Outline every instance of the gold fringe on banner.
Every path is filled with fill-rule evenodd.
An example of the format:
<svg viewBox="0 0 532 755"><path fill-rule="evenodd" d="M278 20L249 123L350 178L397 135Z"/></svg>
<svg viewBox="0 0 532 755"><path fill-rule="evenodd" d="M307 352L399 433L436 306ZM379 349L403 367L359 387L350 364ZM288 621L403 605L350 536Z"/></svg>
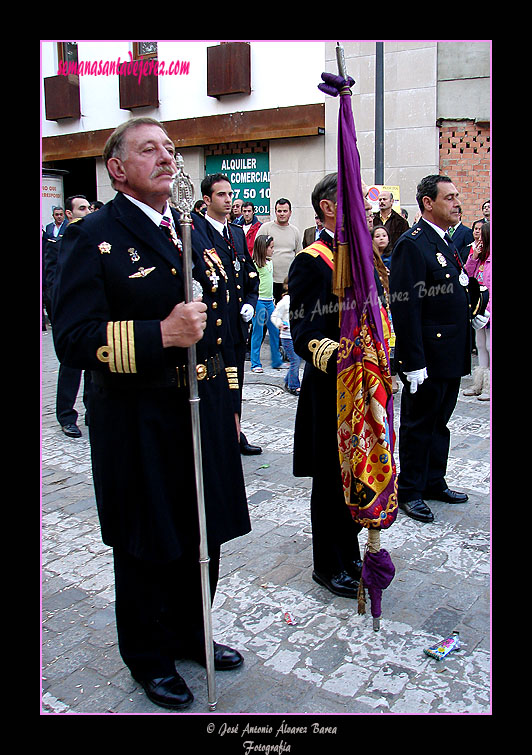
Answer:
<svg viewBox="0 0 532 755"><path fill-rule="evenodd" d="M345 289L353 285L353 280L351 266L349 245L345 244L338 244L336 249L332 283L332 289L334 294L342 300L345 295Z"/></svg>

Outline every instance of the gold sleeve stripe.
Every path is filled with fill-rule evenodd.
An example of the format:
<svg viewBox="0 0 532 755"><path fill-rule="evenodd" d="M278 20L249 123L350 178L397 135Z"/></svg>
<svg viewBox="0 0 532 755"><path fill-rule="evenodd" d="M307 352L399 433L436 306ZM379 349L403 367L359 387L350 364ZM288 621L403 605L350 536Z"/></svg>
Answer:
<svg viewBox="0 0 532 755"><path fill-rule="evenodd" d="M324 372L326 372L329 359L333 353L338 347L339 344L331 339L325 338L321 340L314 339L309 342L308 347L312 355L312 361L314 366Z"/></svg>
<svg viewBox="0 0 532 755"><path fill-rule="evenodd" d="M133 321L127 321L128 347L130 373L136 373L135 349L134 332Z"/></svg>
<svg viewBox="0 0 532 755"><path fill-rule="evenodd" d="M133 321L118 321L107 323L107 344L100 347L97 351L97 357L101 362L108 363L111 372L120 373L136 373L135 347L134 338L134 330Z"/></svg>
<svg viewBox="0 0 532 755"><path fill-rule="evenodd" d="M238 381L237 367L227 367L225 368L228 380L229 388L238 390L239 386Z"/></svg>
<svg viewBox="0 0 532 755"><path fill-rule="evenodd" d="M116 363L115 351L114 346L114 322L108 322L107 327L107 344L109 351L109 367L111 372L117 372Z"/></svg>

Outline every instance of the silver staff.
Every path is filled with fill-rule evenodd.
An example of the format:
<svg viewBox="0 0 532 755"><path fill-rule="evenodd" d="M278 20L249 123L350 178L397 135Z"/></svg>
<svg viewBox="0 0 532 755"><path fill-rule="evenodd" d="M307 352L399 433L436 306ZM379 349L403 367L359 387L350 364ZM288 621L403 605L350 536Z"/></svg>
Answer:
<svg viewBox="0 0 532 755"><path fill-rule="evenodd" d="M200 538L199 559L201 575L206 664L208 687L208 702L210 710L215 710L217 705L214 660L214 647L212 631L211 596L209 577L209 559L207 543L205 505L204 496L199 405L200 399L198 393L196 365L196 345L191 345L188 349L188 378L191 412L195 475ZM189 175L184 172L184 160L178 152L176 159L178 171L172 183L172 200L176 208L180 213L180 226L182 235L185 291L185 301L189 304L196 296L192 273L191 214L194 198L194 188Z"/></svg>
<svg viewBox="0 0 532 755"><path fill-rule="evenodd" d="M345 58L345 54L343 46L340 42L337 42L336 53L338 72L341 77L345 79L348 77L346 63Z"/></svg>

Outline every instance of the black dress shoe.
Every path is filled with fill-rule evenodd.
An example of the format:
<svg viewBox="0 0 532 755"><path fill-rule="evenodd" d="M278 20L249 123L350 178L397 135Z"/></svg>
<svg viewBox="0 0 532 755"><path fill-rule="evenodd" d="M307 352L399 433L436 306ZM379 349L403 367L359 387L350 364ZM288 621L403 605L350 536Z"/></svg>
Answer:
<svg viewBox="0 0 532 755"><path fill-rule="evenodd" d="M189 706L193 701L194 697L181 676L176 672L175 674L167 677L156 678L148 680L136 679L144 689L148 698L154 703L162 707L170 709L183 709Z"/></svg>
<svg viewBox="0 0 532 755"><path fill-rule="evenodd" d="M403 502L399 502L399 508L403 511L410 517L418 521L429 523L434 521L434 517L432 512L422 499L412 500L414 501Z"/></svg>
<svg viewBox="0 0 532 755"><path fill-rule="evenodd" d="M61 428L65 435L69 437L78 438L82 436L81 432L75 423L71 424L65 425Z"/></svg>
<svg viewBox="0 0 532 755"><path fill-rule="evenodd" d="M424 494L424 497L430 500L435 500L453 504L460 504L468 501L468 495L464 493L453 491L447 488L442 491L436 492L431 492L429 491Z"/></svg>
<svg viewBox="0 0 532 755"><path fill-rule="evenodd" d="M240 451L242 455L257 455L262 453L262 448L258 446L251 445L246 441L240 440Z"/></svg>
<svg viewBox="0 0 532 755"><path fill-rule="evenodd" d="M345 570L329 578L314 571L313 570L312 575L313 580L327 589L334 594L342 597L351 598L356 598L358 592L359 582L348 574Z"/></svg>
<svg viewBox="0 0 532 755"><path fill-rule="evenodd" d="M214 666L215 670L232 670L239 667L244 663L244 659L240 652L226 645L214 642ZM206 667L205 653L204 648L202 648L193 654L186 656Z"/></svg>

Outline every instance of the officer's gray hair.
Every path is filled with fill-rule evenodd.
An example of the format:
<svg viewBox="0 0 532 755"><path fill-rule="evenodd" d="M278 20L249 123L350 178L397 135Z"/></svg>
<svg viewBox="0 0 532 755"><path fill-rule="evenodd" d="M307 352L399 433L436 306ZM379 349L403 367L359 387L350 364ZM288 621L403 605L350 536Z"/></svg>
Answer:
<svg viewBox="0 0 532 755"><path fill-rule="evenodd" d="M337 195L337 172L326 175L316 186L315 186L311 196L312 205L317 216L323 223L324 217L323 212L320 206L320 201L326 198L336 203Z"/></svg>
<svg viewBox="0 0 532 755"><path fill-rule="evenodd" d="M113 178L107 166L108 160L111 158L116 157L122 160L126 159L125 144L125 135L129 130L142 125L154 125L158 127L168 136L166 129L163 124L153 118L145 116L141 116L126 121L118 126L113 132L105 144L103 152L103 160L114 188L114 183Z"/></svg>

